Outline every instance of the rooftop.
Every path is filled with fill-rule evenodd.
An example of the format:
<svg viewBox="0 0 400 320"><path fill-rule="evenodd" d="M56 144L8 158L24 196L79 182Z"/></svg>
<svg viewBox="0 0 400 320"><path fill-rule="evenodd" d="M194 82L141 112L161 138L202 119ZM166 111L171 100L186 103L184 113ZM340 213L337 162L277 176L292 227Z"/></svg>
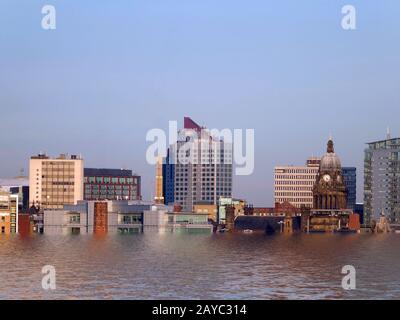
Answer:
<svg viewBox="0 0 400 320"><path fill-rule="evenodd" d="M31 159L36 160L40 159L47 160L49 159L54 160L82 160L82 156L73 154L71 155L65 154L61 154L57 157L56 158L52 158L47 155L44 153L39 153L38 155L32 156L31 155Z"/></svg>
<svg viewBox="0 0 400 320"><path fill-rule="evenodd" d="M389 138L391 139L386 139L370 142L366 143L371 146L371 145L384 143L389 145L393 145L400 144L400 138Z"/></svg>
<svg viewBox="0 0 400 320"><path fill-rule="evenodd" d="M84 171L84 176L86 177L91 176L95 176L116 177L127 177L138 176L134 174L133 175L132 170L124 169L116 169L96 168L85 168Z"/></svg>

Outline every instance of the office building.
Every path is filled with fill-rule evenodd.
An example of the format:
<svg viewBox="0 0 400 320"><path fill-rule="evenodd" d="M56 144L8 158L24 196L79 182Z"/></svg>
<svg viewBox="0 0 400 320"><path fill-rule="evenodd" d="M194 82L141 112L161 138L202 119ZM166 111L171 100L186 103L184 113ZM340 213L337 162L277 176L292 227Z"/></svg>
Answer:
<svg viewBox="0 0 400 320"><path fill-rule="evenodd" d="M368 143L368 147L365 149L364 168L364 223L369 225L380 220L382 214L384 214L390 223L400 223L400 138L391 138L389 132L387 139Z"/></svg>
<svg viewBox="0 0 400 320"><path fill-rule="evenodd" d="M78 200L83 200L83 179L84 175L83 166L83 159L79 156L73 155L69 156L62 154L56 158L51 158L44 154L31 157L29 169L29 198L30 204L38 205L43 209L62 209L64 205L72 204L76 204Z"/></svg>
<svg viewBox="0 0 400 320"><path fill-rule="evenodd" d="M342 175L344 183L346 188L347 206L348 209L355 210L357 191L357 171L355 167L342 167Z"/></svg>
<svg viewBox="0 0 400 320"><path fill-rule="evenodd" d="M0 190L2 190L18 196L19 209L25 211L29 210L29 178L22 175L17 177L8 179L0 179Z"/></svg>
<svg viewBox="0 0 400 320"><path fill-rule="evenodd" d="M118 169L107 169L85 168L84 171L84 200L141 200L141 177L132 173L132 170Z"/></svg>
<svg viewBox="0 0 400 320"><path fill-rule="evenodd" d="M163 232L168 231L175 232L181 230L185 230L191 232L203 231L208 232L212 232L212 225L208 223L208 213L178 212L174 212L171 206L159 205L153 205L141 202L121 201L80 201L75 205L67 205L61 210L44 210L44 233L56 235L63 234L95 234L99 235L112 234L131 234L154 230Z"/></svg>
<svg viewBox="0 0 400 320"><path fill-rule="evenodd" d="M306 166L279 166L275 167L274 178L274 199L275 203L281 203L288 202L298 208L312 208L313 204L313 189L319 169L320 159L315 157L312 157L307 160Z"/></svg>
<svg viewBox="0 0 400 320"><path fill-rule="evenodd" d="M137 233L142 231L143 219L143 212L150 209L151 206L147 204L133 203L126 201L80 201L75 205L65 205L62 210L44 210L44 234L112 234L121 233Z"/></svg>
<svg viewBox="0 0 400 320"><path fill-rule="evenodd" d="M231 197L232 191L232 169L233 165L232 144L225 141L219 137L212 136L205 128L201 127L189 118L184 117L184 129L179 132L178 137L178 141L170 147L171 153L169 161L173 160L174 168L174 202L180 204L185 211L193 211L193 207L196 202L201 202L205 201L216 205L219 197Z"/></svg>
<svg viewBox="0 0 400 320"><path fill-rule="evenodd" d="M173 204L175 199L174 197L175 187L174 189L175 184L175 180L174 182L175 176L175 167L170 157L170 149L168 149L166 158L165 158L162 166L163 186L163 192L164 202L166 205Z"/></svg>
<svg viewBox="0 0 400 320"><path fill-rule="evenodd" d="M18 205L18 195L13 195L7 192L0 190L0 234L9 234L18 233L18 216L19 212Z"/></svg>

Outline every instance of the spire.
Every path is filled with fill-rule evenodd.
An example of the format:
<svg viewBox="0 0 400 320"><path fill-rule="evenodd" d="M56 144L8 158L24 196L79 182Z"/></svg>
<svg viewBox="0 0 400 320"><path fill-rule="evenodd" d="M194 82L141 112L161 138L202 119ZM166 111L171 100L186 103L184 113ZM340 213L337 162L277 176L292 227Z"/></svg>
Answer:
<svg viewBox="0 0 400 320"><path fill-rule="evenodd" d="M334 144L332 139L330 138L327 144L327 153L334 153Z"/></svg>
<svg viewBox="0 0 400 320"><path fill-rule="evenodd" d="M390 140L391 138L391 134L390 127L387 127L387 140Z"/></svg>

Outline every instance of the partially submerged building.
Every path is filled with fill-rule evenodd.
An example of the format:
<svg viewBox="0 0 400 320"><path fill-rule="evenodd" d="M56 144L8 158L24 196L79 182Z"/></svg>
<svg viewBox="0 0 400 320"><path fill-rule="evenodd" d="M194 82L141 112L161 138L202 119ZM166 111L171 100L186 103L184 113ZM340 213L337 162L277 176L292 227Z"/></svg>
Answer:
<svg viewBox="0 0 400 320"><path fill-rule="evenodd" d="M67 205L61 210L44 210L44 233L49 234L124 234L139 233L145 230L161 230L166 231L187 230L199 230L211 232L213 226L208 223L208 213L175 212L171 206L166 206L162 204L145 203L138 201L79 201L77 205Z"/></svg>

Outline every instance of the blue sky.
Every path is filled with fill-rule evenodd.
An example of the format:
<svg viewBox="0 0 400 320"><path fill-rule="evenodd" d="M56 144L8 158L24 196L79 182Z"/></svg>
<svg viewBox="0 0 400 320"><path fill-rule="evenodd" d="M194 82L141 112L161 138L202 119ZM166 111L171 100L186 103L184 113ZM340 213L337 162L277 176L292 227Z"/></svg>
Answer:
<svg viewBox="0 0 400 320"><path fill-rule="evenodd" d="M286 0L274 1L196 0L87 1L69 0L1 0L0 5L0 177L16 176L23 167L27 172L29 156L43 150L52 155L66 152L83 154L86 167L128 167L142 175L144 196L149 199L154 193L154 168L146 164L146 132L153 128L168 128L168 120L177 120L182 124L183 116L189 116L199 123L211 128L255 128L255 174L234 178L234 196L247 199L256 205L273 205L273 166L288 164L303 164L308 156L324 154L328 137L331 132L344 166L357 166L359 179L359 202L362 198L363 150L366 142L385 137L386 128L391 126L393 135L400 135L400 4L397 0L367 1ZM357 8L357 31L344 31L341 27L341 7L350 3ZM57 12L57 30L46 31L41 28L41 7L47 4L55 5Z"/></svg>

